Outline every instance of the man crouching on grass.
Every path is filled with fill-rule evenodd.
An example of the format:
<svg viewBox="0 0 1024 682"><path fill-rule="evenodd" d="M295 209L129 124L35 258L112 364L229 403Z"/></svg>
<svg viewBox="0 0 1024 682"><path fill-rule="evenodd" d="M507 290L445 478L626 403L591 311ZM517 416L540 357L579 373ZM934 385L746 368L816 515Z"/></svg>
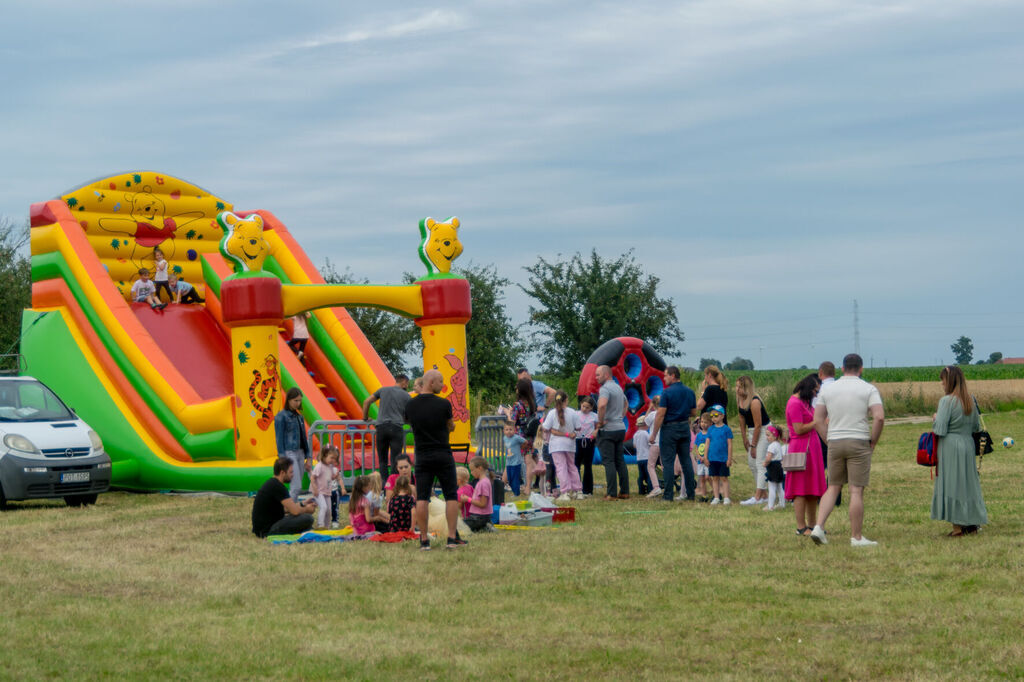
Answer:
<svg viewBox="0 0 1024 682"><path fill-rule="evenodd" d="M252 532L258 537L263 538L269 535L297 534L311 529L313 525L312 511L316 508L315 500L311 499L300 505L290 498L287 484L292 480L294 466L292 460L285 458L278 458L273 465L273 477L267 480L261 487L254 498L252 512Z"/></svg>
<svg viewBox="0 0 1024 682"><path fill-rule="evenodd" d="M437 370L429 370L423 376L423 392L410 400L405 406L405 417L412 429L414 438L416 494L416 520L420 533L420 546L422 550L430 550L428 531L429 502L436 477L440 484L445 501L448 532L447 548L452 549L468 543L457 536L456 526L458 514L457 483L455 464L448 436L455 427L451 402L437 395L444 389L443 375Z"/></svg>

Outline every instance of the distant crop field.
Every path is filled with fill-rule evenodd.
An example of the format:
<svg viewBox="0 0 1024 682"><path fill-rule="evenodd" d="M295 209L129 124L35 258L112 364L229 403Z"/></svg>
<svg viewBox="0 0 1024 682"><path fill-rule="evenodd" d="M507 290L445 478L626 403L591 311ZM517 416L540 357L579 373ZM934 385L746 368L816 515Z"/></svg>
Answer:
<svg viewBox="0 0 1024 682"><path fill-rule="evenodd" d="M883 383L917 381L938 381L939 375L943 367L938 366L874 368L864 370L863 378L873 383ZM1001 380L1024 379L1024 365L964 365L960 366L967 380Z"/></svg>

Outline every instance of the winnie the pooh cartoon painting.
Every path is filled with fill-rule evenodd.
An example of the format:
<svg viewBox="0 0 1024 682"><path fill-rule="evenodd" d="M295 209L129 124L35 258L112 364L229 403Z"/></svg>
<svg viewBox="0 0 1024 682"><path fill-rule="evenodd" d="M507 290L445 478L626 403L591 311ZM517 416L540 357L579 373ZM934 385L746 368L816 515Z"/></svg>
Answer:
<svg viewBox="0 0 1024 682"><path fill-rule="evenodd" d="M174 258L175 245L174 238L179 228L203 217L202 211L192 211L180 213L172 216L167 214L165 202L146 185L138 192L128 192L123 194L124 202L127 206L128 215L103 217L97 222L104 231L133 238L134 242L130 259L132 263L141 266L144 256L149 258L149 251L160 245L167 259ZM96 191L101 201L105 196ZM114 208L115 212L121 206L119 202Z"/></svg>

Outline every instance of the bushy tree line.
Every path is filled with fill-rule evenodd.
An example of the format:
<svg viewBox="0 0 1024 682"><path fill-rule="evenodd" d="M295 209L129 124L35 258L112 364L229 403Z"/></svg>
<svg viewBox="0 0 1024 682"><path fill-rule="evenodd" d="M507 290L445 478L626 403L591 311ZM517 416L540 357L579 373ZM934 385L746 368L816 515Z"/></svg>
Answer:
<svg viewBox="0 0 1024 682"><path fill-rule="evenodd" d="M0 353L10 354L19 352L22 311L31 303L31 270L30 257L26 247L29 239L28 223L19 223L0 215ZM0 362L0 367L6 369L18 367L11 358L2 358Z"/></svg>
<svg viewBox="0 0 1024 682"><path fill-rule="evenodd" d="M682 337L672 300L658 296L659 280L643 271L630 251L615 259L604 259L593 250L587 257L580 254L551 261L539 256L535 264L527 267L528 284L519 286L533 301L529 308L531 329L524 331L510 320L505 305L505 291L513 282L499 275L495 266L474 264L453 268L452 273L467 278L471 288L473 315L467 326L467 353L473 391L482 392L489 403L507 399L514 385L516 368L522 363L527 350L523 334L529 334L543 359L543 371L561 377L577 375L595 348L612 337L627 336L641 337L664 355L675 355ZM412 322L386 311L353 308L349 311L390 368L400 368L402 359L418 348L419 334ZM321 272L328 282L353 283L358 281L348 270L341 274L328 261ZM415 277L407 272L403 279L410 283Z"/></svg>

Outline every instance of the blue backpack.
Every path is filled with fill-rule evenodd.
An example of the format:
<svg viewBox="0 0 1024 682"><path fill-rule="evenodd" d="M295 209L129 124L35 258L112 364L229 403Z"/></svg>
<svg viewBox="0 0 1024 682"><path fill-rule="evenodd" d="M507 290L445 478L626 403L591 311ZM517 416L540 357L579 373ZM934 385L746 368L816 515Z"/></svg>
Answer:
<svg viewBox="0 0 1024 682"><path fill-rule="evenodd" d="M933 432L925 432L920 436L918 445L917 456L917 463L923 466L932 467L937 466L937 461L935 435Z"/></svg>

